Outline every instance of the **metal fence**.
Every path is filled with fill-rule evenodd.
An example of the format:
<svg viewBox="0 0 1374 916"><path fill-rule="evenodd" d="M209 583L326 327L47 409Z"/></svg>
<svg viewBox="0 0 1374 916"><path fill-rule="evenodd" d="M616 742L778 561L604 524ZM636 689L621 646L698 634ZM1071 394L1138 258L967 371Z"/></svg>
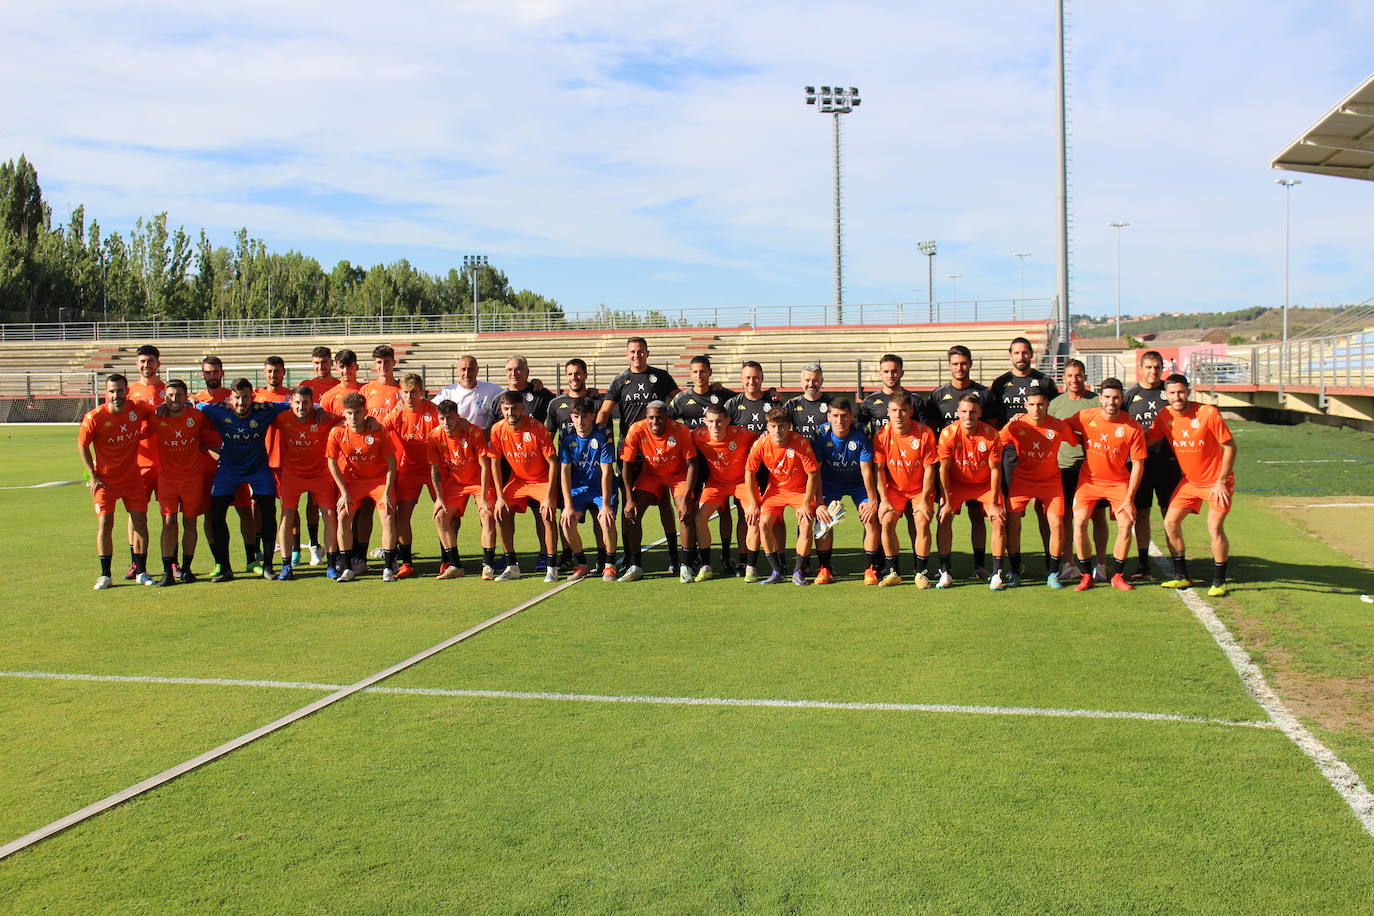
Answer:
<svg viewBox="0 0 1374 916"><path fill-rule="evenodd" d="M1374 331L1367 330L1325 337L1290 340L1286 345L1280 342L1240 348L1230 347L1199 351L1193 355L1190 369L1194 383L1203 385L1248 384L1276 387L1281 391L1284 386L1314 387L1323 390L1328 387L1374 388Z"/></svg>
<svg viewBox="0 0 1374 916"><path fill-rule="evenodd" d="M785 305L781 306L735 306L644 310L632 313L601 310L580 312L480 314L475 318L467 314L345 316L322 317L0 324L0 342L270 338L382 335L500 333L539 333L580 330L621 330L667 328L762 328L827 326L835 321L833 305ZM1044 321L1052 317L1052 299L1036 298L864 304L844 305L844 326L876 326L951 322Z"/></svg>

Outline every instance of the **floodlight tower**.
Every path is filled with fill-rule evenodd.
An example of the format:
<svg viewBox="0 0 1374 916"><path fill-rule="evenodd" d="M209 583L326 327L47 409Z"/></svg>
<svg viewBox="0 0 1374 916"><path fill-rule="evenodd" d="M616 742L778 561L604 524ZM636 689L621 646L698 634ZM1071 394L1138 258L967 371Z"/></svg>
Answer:
<svg viewBox="0 0 1374 916"><path fill-rule="evenodd" d="M470 274L473 294L473 313L474 333L480 333L480 324L478 290L478 278L480 270L489 266L488 256L483 255L464 255L463 260L463 269Z"/></svg>
<svg viewBox="0 0 1374 916"><path fill-rule="evenodd" d="M1116 315L1115 334L1118 339L1121 335L1121 229L1129 227L1131 223L1122 221L1113 221L1108 223L1108 227L1116 230Z"/></svg>
<svg viewBox="0 0 1374 916"><path fill-rule="evenodd" d="M1288 372L1289 328L1289 292L1291 237L1291 194L1293 187L1302 183L1299 179L1275 179L1275 183L1283 187L1285 194L1285 246L1284 269L1284 296L1281 347L1281 362L1278 385L1278 393L1281 404L1284 396L1284 387Z"/></svg>
<svg viewBox="0 0 1374 916"><path fill-rule="evenodd" d="M933 301L934 261L937 251L937 245L935 240L927 240L917 243L918 251L928 257L928 324L933 323L934 319Z"/></svg>
<svg viewBox="0 0 1374 916"><path fill-rule="evenodd" d="M821 114L832 114L834 154L834 292L836 324L843 324L842 218L841 173L841 139L840 116L851 112L860 105L859 91L856 87L821 86L819 90L808 85L805 89L805 103L816 107Z"/></svg>

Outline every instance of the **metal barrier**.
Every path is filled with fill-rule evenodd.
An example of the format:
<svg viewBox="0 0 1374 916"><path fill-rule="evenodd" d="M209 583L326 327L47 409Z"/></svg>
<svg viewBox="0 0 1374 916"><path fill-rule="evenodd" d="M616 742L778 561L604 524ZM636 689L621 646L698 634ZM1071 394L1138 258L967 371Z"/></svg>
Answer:
<svg viewBox="0 0 1374 916"><path fill-rule="evenodd" d="M0 342L266 338L283 337L329 337L370 335L506 333L538 333L578 330L614 330L692 328L769 328L827 326L833 319L833 305L785 305L781 306L735 306L644 310L632 313L598 310L581 312L480 314L476 323L470 314L342 316L319 317L0 324ZM916 303L846 304L845 326L876 326L949 322L1044 321L1052 317L1052 299L965 300Z"/></svg>
<svg viewBox="0 0 1374 916"><path fill-rule="evenodd" d="M1286 386L1364 388L1374 387L1374 329L1323 337L1290 340L1286 345L1280 342L1243 347L1216 348L1194 352L1190 366L1193 383L1202 385L1249 384L1275 387L1280 391Z"/></svg>

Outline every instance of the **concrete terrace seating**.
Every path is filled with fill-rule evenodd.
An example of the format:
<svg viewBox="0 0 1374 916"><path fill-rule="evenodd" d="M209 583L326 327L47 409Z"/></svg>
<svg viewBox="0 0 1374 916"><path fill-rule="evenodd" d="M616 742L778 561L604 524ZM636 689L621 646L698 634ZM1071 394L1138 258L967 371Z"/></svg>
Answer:
<svg viewBox="0 0 1374 916"><path fill-rule="evenodd" d="M359 354L362 378L370 378L371 349L383 342L396 348L399 373L420 371L431 390L452 383L457 357L468 352L479 359L482 378L502 385L505 361L515 353L528 358L532 374L551 388L561 387L562 363L575 355L588 362L591 386L603 389L625 366L625 340L636 334L649 340L650 363L666 369L685 386L691 357L702 353L711 357L717 380L729 387L737 386L740 363L752 358L763 365L767 384L789 390L797 388L801 366L816 359L824 365L828 390L852 391L861 381L866 390L878 385L878 360L885 352L900 354L906 362L906 385L918 390L933 388L945 379L945 351L957 342L975 351L974 377L986 382L1007 369L1007 344L1014 336L1027 336L1039 351L1045 344L1045 326L1038 322L976 324L791 328L658 329L519 334L443 334L396 337L283 337L133 341L79 341L0 344L0 396L36 393L21 374L48 378L39 394L90 393L95 380L110 372L135 373L136 347L150 341L161 350L164 375L178 375L197 387L200 358L208 353L220 356L230 379L243 375L258 382L264 357L279 354L287 363L289 383L311 377L309 351L320 343L336 350L349 346Z"/></svg>

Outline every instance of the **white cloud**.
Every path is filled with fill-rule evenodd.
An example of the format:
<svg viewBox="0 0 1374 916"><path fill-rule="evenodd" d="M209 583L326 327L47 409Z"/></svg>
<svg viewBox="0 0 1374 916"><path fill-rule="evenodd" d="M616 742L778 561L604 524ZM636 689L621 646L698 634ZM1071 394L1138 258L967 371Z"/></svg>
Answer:
<svg viewBox="0 0 1374 916"><path fill-rule="evenodd" d="M923 237L941 241L940 274L961 272L960 296L1012 296L1017 279L1013 250L1028 250L1027 294L1051 292L1055 250L1052 6L1042 3L697 4L522 1L512 5L241 3L203 9L177 4L19 3L0 38L0 73L30 90L14 98L0 133L0 158L26 153L36 162L58 216L78 202L112 229L159 210L226 243L234 226L323 257L403 256L436 270L477 249L521 268L512 279L575 306L825 301L830 291L830 125L803 106L801 86L839 79L862 88L865 105L844 120L848 299L924 299L925 267L913 244ZM1365 75L1362 38L1374 24L1374 11L1354 3L1256 14L1252 4L1170 2L1074 8L1075 310L1106 311L1114 294L1114 241L1107 220L1130 220L1122 240L1125 309L1228 307L1278 301L1283 204L1266 163L1291 138ZM1294 194L1295 299L1361 299L1374 291L1364 227L1373 185L1310 177ZM604 267L567 271L570 260Z"/></svg>

